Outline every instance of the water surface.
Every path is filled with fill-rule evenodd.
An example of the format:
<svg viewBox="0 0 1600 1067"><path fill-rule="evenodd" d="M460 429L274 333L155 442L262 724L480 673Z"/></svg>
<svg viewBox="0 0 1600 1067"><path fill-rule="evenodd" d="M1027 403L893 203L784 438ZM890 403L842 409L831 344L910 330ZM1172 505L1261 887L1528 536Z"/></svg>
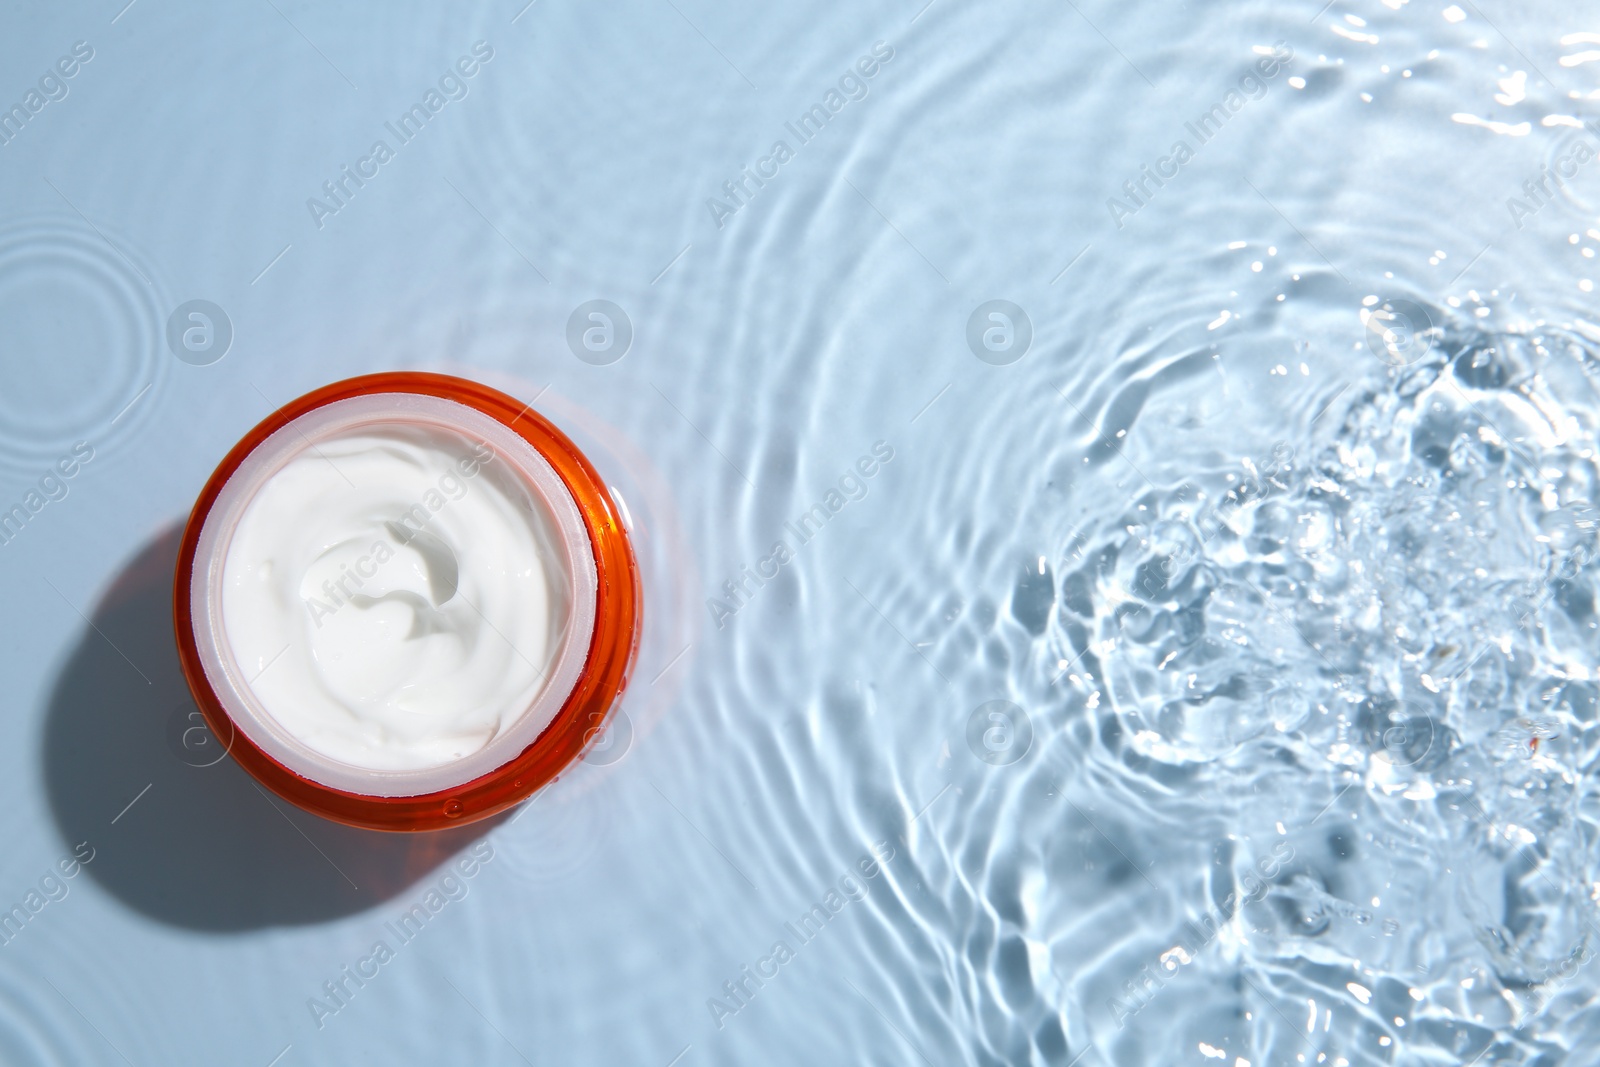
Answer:
<svg viewBox="0 0 1600 1067"><path fill-rule="evenodd" d="M44 901L0 954L0 1046L14 1063L1264 1064L1594 1063L1596 498L1594 250L1600 242L1600 21L1582 5L1379 2L1195 5L885 3L741 10L700 0L352 6L114 2L4 17L0 94L29 115L0 150L0 505L40 503L0 558L9 627L1 902ZM185 744L186 704L162 614L171 532L226 449L279 403L338 377L399 367L466 373L533 402L587 448L628 508L647 579L648 630L623 716L588 760L508 819L433 843L375 840L271 803L231 766ZM220 333L182 339L193 300ZM80 441L93 457L52 475Z"/></svg>

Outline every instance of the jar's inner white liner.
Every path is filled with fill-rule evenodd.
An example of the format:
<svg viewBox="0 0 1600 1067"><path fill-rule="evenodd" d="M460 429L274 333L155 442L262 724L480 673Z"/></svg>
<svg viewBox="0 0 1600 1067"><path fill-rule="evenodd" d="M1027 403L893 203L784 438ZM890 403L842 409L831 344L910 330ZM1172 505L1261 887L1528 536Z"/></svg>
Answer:
<svg viewBox="0 0 1600 1067"><path fill-rule="evenodd" d="M510 428L477 410L449 400L417 394L394 393L348 398L309 411L271 435L247 456L221 490L204 523L198 541L190 591L194 635L205 676L238 730L267 754L296 773L329 787L372 796L414 796L447 790L495 770L524 750L557 715L580 675L593 638L598 580L592 546L575 500L547 460ZM308 747L281 727L251 690L246 674L235 661L221 621L221 575L231 538L244 510L261 485L292 458L319 441L365 427L395 423L436 425L484 441L525 477L533 499L546 508L564 556L551 571L553 580L565 571L570 612L544 686L526 710L479 751L444 765L409 771L377 771L337 761Z"/></svg>

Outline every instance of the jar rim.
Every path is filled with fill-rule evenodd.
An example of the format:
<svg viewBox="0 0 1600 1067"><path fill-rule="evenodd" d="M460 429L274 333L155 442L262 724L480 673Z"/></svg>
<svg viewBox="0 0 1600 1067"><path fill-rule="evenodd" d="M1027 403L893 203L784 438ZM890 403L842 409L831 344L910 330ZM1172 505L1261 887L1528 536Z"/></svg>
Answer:
<svg viewBox="0 0 1600 1067"><path fill-rule="evenodd" d="M374 829L403 831L437 829L485 818L518 803L561 772L594 740L623 691L637 652L641 615L637 566L620 510L600 476L573 443L529 405L475 381L426 372L391 372L338 381L285 404L246 434L217 467L196 501L181 541L174 591L174 618L180 659L186 679L209 728L234 758L261 783L297 805L340 822ZM431 413L444 426L450 411L515 452L522 467L558 516L576 599L539 708L531 707L483 751L423 772L374 772L318 757L254 709L219 651L228 647L217 626L215 577L227 547L225 538L252 494L246 490L264 480L261 469L300 451L285 446L284 431L319 423L337 424L341 414L375 423L385 408Z"/></svg>

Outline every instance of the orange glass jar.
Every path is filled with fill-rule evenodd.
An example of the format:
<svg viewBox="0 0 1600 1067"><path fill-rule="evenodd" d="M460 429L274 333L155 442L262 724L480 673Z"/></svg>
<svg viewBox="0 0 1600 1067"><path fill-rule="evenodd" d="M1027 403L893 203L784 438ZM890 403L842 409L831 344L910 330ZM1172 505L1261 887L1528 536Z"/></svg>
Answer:
<svg viewBox="0 0 1600 1067"><path fill-rule="evenodd" d="M493 815L525 799L579 757L618 703L634 663L641 627L641 595L637 563L617 505L597 471L569 439L528 405L475 381L424 372L393 372L335 382L288 403L253 428L226 456L201 491L182 537L174 590L175 635L186 680L210 730L247 772L272 791L310 812L351 825L387 831L423 831L459 825ZM532 500L543 501L565 538L558 538L575 594L573 609L538 698L514 724L482 753L410 776L341 765L307 746L272 720L232 653L221 608L223 563L244 509L267 477L335 431L424 423L501 444L495 451L518 469Z"/></svg>

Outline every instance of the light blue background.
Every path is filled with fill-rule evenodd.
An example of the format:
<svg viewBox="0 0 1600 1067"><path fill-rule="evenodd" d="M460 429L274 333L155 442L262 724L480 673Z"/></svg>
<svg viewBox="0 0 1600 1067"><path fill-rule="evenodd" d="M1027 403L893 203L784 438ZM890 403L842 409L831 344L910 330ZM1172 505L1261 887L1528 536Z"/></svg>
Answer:
<svg viewBox="0 0 1600 1067"><path fill-rule="evenodd" d="M1580 4L1503 5L1450 22L1436 2L1171 5L909 2L745 7L691 0L386 5L95 0L0 15L0 105L22 96L78 40L95 55L0 153L0 506L10 507L78 440L95 455L0 553L3 600L0 903L18 901L80 839L97 858L0 953L0 1059L22 1064L677 1063L1181 1063L1199 1056L1185 1022L1213 993L1181 990L1139 1021L1162 1051L1141 1054L1105 1013L1131 969L1107 962L1130 931L1178 913L1223 837L1267 855L1274 811L1191 833L1072 773L1075 705L1051 689L1061 651L1036 624L1028 569L1063 566L1084 513L1182 469L1169 435L1199 425L1231 457L1268 454L1288 411L1302 423L1346 386L1379 375L1356 314L1369 292L1494 309L1488 326L1590 315L1589 260L1597 175L1517 228L1504 205L1573 132L1544 116L1594 117L1595 64L1561 65L1563 34L1600 29ZM469 374L531 401L584 445L629 505L646 574L649 619L619 761L580 766L515 818L441 840L374 840L271 802L231 765L187 767L168 743L184 700L163 615L173 529L226 449L281 402L345 376L403 367ZM495 857L345 1008L319 1026L307 1002L430 888L452 854L486 833ZM880 440L895 459L722 629L706 604ZM305 204L479 40L494 57L345 207L318 227ZM1297 57L1123 227L1106 205L1278 41ZM882 873L722 1028L706 1004L881 841ZM992 768L968 750L968 716L992 698L1028 708L1036 740L1026 763ZM965 342L969 314L992 298L1016 302L1032 320L1032 347L1009 367L980 362ZM225 308L235 337L219 363L193 367L167 349L167 316L193 298ZM635 334L619 363L588 366L566 346L568 315L592 298L621 305ZM894 55L809 145L785 131L877 42ZM722 227L705 203L782 138L796 155ZM1278 1063L1271 1014L1235 981L1237 1033L1227 1055ZM1115 397L1183 353L1196 355L1139 422ZM1527 96L1494 99L1521 69ZM1454 114L1529 128L1498 134Z"/></svg>

